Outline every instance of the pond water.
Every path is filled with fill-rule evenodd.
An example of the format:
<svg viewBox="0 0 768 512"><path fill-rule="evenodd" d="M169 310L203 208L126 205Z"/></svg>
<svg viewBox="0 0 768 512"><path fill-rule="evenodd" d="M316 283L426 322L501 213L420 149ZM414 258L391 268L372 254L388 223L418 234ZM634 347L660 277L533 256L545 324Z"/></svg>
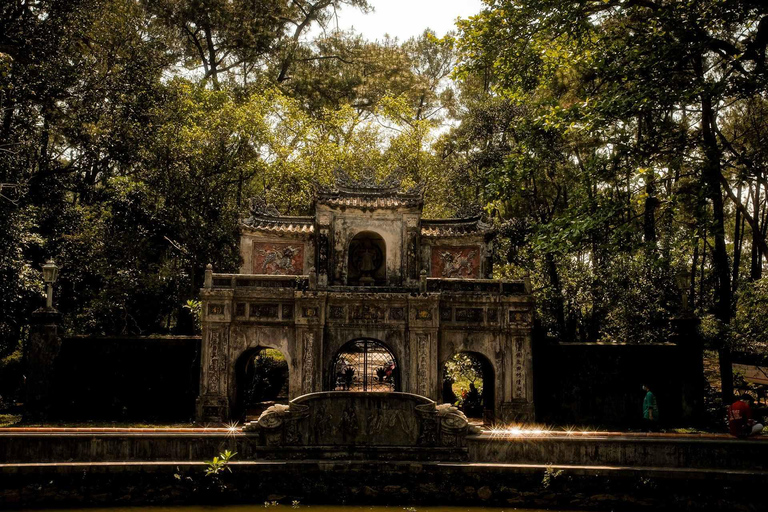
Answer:
<svg viewBox="0 0 768 512"><path fill-rule="evenodd" d="M191 506L153 507L123 507L76 509L59 509L39 512L62 512L66 511L89 512L263 512L292 512L296 511L317 512L463 512L501 512L506 511L513 512L545 512L539 509L522 509L511 507L471 507L441 506L351 506L329 505L286 505L260 504L229 506Z"/></svg>

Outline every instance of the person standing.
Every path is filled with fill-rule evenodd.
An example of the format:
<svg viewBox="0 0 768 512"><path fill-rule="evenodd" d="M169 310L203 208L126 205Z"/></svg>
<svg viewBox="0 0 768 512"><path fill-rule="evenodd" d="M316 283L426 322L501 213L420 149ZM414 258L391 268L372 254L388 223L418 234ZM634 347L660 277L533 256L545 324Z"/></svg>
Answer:
<svg viewBox="0 0 768 512"><path fill-rule="evenodd" d="M750 404L752 397L745 393L735 402L728 408L728 417L730 434L736 437L743 438L760 434L763 429L763 425L755 421L752 416L752 412Z"/></svg>
<svg viewBox="0 0 768 512"><path fill-rule="evenodd" d="M649 431L653 431L657 430L659 415L658 404L655 396L650 387L646 384L643 384L643 389L646 393L643 403L643 420L645 428Z"/></svg>

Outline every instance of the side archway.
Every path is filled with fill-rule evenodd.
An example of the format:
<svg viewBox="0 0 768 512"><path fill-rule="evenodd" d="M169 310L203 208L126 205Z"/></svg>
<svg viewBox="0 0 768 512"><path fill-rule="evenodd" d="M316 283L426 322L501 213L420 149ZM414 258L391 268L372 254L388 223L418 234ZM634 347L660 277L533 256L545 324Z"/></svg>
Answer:
<svg viewBox="0 0 768 512"><path fill-rule="evenodd" d="M456 353L447 359L443 365L442 378L442 399L444 403L451 403L457 405L469 418L481 420L485 423L492 423L494 419L495 395L495 372L492 364L485 356L477 352L464 351Z"/></svg>
<svg viewBox="0 0 768 512"><path fill-rule="evenodd" d="M235 364L235 392L233 408L233 419L245 420L257 417L263 410L276 403L289 403L289 365L283 353L276 349L258 346L247 350L240 355Z"/></svg>
<svg viewBox="0 0 768 512"><path fill-rule="evenodd" d="M392 351L381 341L371 338L361 338L348 342L340 348L331 364L329 389L335 391L374 391L383 392L400 390L400 367Z"/></svg>

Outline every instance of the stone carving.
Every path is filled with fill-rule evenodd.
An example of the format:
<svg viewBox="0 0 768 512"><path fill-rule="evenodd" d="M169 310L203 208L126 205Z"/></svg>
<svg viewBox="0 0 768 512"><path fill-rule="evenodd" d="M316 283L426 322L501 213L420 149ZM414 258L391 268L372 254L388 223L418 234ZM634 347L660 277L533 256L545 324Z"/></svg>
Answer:
<svg viewBox="0 0 768 512"><path fill-rule="evenodd" d="M390 320L399 321L401 321L405 319L405 308L401 307L392 307L394 308L390 308Z"/></svg>
<svg viewBox="0 0 768 512"><path fill-rule="evenodd" d="M314 346L315 336L313 332L304 332L303 375L303 384L304 392L307 393L312 392L314 388L313 383L314 371L313 373L314 365Z"/></svg>
<svg viewBox="0 0 768 512"><path fill-rule="evenodd" d="M455 278L475 278L479 277L479 250L475 247L443 247L437 246L432 248L432 273L433 277Z"/></svg>
<svg viewBox="0 0 768 512"><path fill-rule="evenodd" d="M261 196L257 197L252 197L250 200L250 207L252 215L260 216L279 217L281 214L277 208L273 205L268 203L264 197Z"/></svg>
<svg viewBox="0 0 768 512"><path fill-rule="evenodd" d="M498 321L498 309L494 308L491 308L487 310L487 316L488 322L493 323L497 323Z"/></svg>
<svg viewBox="0 0 768 512"><path fill-rule="evenodd" d="M483 310L480 308L456 308L455 315L456 313L456 322L483 322Z"/></svg>
<svg viewBox="0 0 768 512"><path fill-rule="evenodd" d="M515 393L515 398L524 398L524 386L523 363L523 338L519 337L515 337L515 348L514 355L515 367L514 371Z"/></svg>
<svg viewBox="0 0 768 512"><path fill-rule="evenodd" d="M254 319L265 318L278 318L278 305L274 304L255 304L253 302L250 306L250 318Z"/></svg>
<svg viewBox="0 0 768 512"><path fill-rule="evenodd" d="M430 309L420 308L422 309L417 310L416 317L420 320L431 320L432 318L432 313Z"/></svg>
<svg viewBox="0 0 768 512"><path fill-rule="evenodd" d="M224 313L224 304L210 303L208 309L208 314L211 315L223 315Z"/></svg>
<svg viewBox="0 0 768 512"><path fill-rule="evenodd" d="M351 318L354 320L384 320L385 316L385 310L381 307L365 304L361 305L356 305L351 308Z"/></svg>
<svg viewBox="0 0 768 512"><path fill-rule="evenodd" d="M452 309L449 307L441 307L440 310L440 320L442 321L446 321L448 322L452 320Z"/></svg>
<svg viewBox="0 0 768 512"><path fill-rule="evenodd" d="M417 379L418 391L420 395L425 396L428 394L428 371L429 349L428 343L429 339L428 335L424 334L419 334L417 337L417 351L418 355L417 374Z"/></svg>
<svg viewBox="0 0 768 512"><path fill-rule="evenodd" d="M337 320L344 319L345 317L344 307L342 306L330 306L330 308L329 315L331 319Z"/></svg>
<svg viewBox="0 0 768 512"><path fill-rule="evenodd" d="M319 234L317 243L318 257L318 273L321 275L328 275L328 267L329 241L327 232L324 231Z"/></svg>
<svg viewBox="0 0 768 512"><path fill-rule="evenodd" d="M222 338L222 331L210 331L209 336L209 352L207 372L208 374L208 392L217 395L220 391L221 376L226 367L223 355Z"/></svg>
<svg viewBox="0 0 768 512"><path fill-rule="evenodd" d="M282 307L282 319L285 320L292 320L294 316L294 306L291 304L283 304Z"/></svg>
<svg viewBox="0 0 768 512"><path fill-rule="evenodd" d="M418 245L418 232L412 231L408 233L407 257L408 275L410 279L415 280L419 278L419 271L418 258L419 254Z"/></svg>
<svg viewBox="0 0 768 512"><path fill-rule="evenodd" d="M462 450L467 435L474 432L463 413L449 404L437 406L434 402L422 396L402 393L321 392L308 394L291 401L290 406L276 405L266 410L257 421L246 424L242 430L250 435L255 443L270 446L291 446L320 447L329 454L324 456L333 457L333 450L348 451L350 446L363 453L370 446L373 456L393 456L390 450L381 451L380 447L410 447L423 450L420 455L429 459L429 447L457 448L456 452L437 451L433 457L466 458L466 451ZM317 455L316 451L299 452L293 451L299 458L304 453ZM419 456L415 451L411 456Z"/></svg>
<svg viewBox="0 0 768 512"><path fill-rule="evenodd" d="M516 310L509 310L509 323L515 325L525 325L529 323L529 315L528 311Z"/></svg>
<svg viewBox="0 0 768 512"><path fill-rule="evenodd" d="M303 308L303 317L308 318L313 318L318 316L318 308L316 307L307 307Z"/></svg>
<svg viewBox="0 0 768 512"><path fill-rule="evenodd" d="M304 249L303 244L254 242L253 247L253 273L258 274L281 275L300 275L303 271Z"/></svg>

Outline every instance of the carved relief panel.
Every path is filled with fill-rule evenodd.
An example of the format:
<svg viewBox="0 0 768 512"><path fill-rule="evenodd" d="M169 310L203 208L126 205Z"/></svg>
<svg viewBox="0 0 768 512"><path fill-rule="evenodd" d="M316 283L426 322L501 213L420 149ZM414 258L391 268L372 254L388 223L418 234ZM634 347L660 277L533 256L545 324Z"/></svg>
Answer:
<svg viewBox="0 0 768 512"><path fill-rule="evenodd" d="M225 379L226 363L226 339L225 332L219 330L209 331L208 338L208 351L207 378L207 394L222 394L222 383Z"/></svg>
<svg viewBox="0 0 768 512"><path fill-rule="evenodd" d="M431 250L431 269L432 277L445 278L476 278L480 277L480 251L479 247L473 246L455 247L445 246L434 246Z"/></svg>
<svg viewBox="0 0 768 512"><path fill-rule="evenodd" d="M258 274L281 275L299 275L303 274L304 268L304 246L302 242L286 243L253 242L253 273Z"/></svg>

